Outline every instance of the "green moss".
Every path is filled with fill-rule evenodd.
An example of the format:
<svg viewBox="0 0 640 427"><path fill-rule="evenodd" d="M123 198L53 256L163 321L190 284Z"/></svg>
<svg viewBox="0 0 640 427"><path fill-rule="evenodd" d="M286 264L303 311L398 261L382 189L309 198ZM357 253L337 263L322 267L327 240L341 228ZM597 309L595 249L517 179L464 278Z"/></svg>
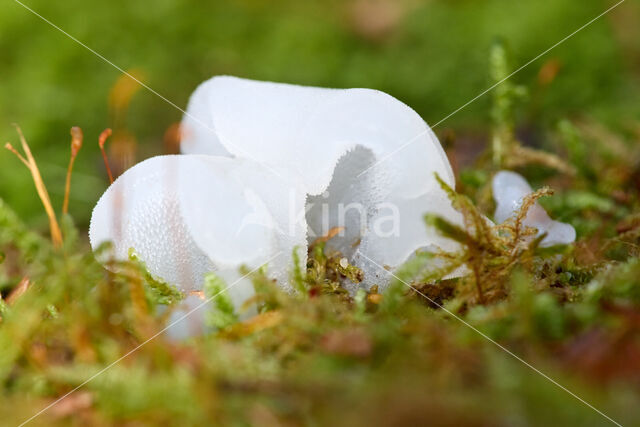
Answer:
<svg viewBox="0 0 640 427"><path fill-rule="evenodd" d="M238 318L232 301L226 289L228 284L223 280L213 273L209 273L205 278L204 286L203 287L205 300L211 300L214 309L209 310L206 322L207 326L217 329L223 329L237 322Z"/></svg>

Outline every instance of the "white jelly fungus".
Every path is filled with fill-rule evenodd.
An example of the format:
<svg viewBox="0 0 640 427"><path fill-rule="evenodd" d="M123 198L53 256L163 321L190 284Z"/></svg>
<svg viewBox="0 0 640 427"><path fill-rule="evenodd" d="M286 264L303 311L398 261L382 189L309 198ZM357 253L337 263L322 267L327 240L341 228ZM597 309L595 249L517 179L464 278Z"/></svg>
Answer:
<svg viewBox="0 0 640 427"><path fill-rule="evenodd" d="M334 227L344 227L344 231L329 241L329 246L342 252L350 262L363 269L366 284L386 285L390 276L358 253L363 253L377 264L396 267L418 249L436 247L452 251L457 245L423 224L424 213L435 213L461 225L461 218L435 180L436 172L450 187L455 187L453 172L439 141L421 117L408 106L387 94L372 89L329 89L249 80L223 76L212 78L198 87L192 96L183 123L182 152L188 153L225 155L253 160L284 173L278 185L290 188L295 185L306 197L291 201L294 213L304 212L302 232L309 235L294 236L301 247Z"/></svg>
<svg viewBox="0 0 640 427"><path fill-rule="evenodd" d="M348 262L364 269L365 286L387 284L390 276L377 266L397 267L417 250L436 247L454 251L457 244L424 225L424 213L435 213L461 225L462 221L434 177L437 173L451 188L455 186L452 170L439 141L419 115L406 105L385 93L368 89L327 89L247 80L231 77L215 77L199 86L191 97L182 125L182 155L153 157L129 169L112 184L94 208L90 229L92 247L112 240L115 259L125 259L132 247L154 275L187 291L201 288L204 275L213 270L230 284L242 264L252 269L267 262L269 275L289 291L288 276L294 248L298 248L301 262L305 266L307 244L338 226L344 230L328 242L329 248L341 251ZM236 302L249 293L250 283L240 283Z"/></svg>
<svg viewBox="0 0 640 427"><path fill-rule="evenodd" d="M527 181L520 175L514 172L508 171L500 171L494 177L492 183L493 196L497 206L494 217L497 222L501 223L513 216L520 209L524 197L534 192ZM540 246L546 247L561 244L568 244L573 242L576 237L575 229L569 224L552 220L541 206L536 202L529 210L523 222L525 226L536 228L539 234L547 233Z"/></svg>

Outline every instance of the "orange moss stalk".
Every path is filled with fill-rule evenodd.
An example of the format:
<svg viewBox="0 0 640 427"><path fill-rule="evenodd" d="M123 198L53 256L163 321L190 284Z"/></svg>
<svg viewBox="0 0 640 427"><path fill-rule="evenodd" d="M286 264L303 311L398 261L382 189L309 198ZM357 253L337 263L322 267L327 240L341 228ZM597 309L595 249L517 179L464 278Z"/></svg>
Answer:
<svg viewBox="0 0 640 427"><path fill-rule="evenodd" d="M345 227L333 227L323 236L320 237L315 240L314 241L310 246L313 246L319 243L326 242L330 240L337 235L343 231L344 231Z"/></svg>
<svg viewBox="0 0 640 427"><path fill-rule="evenodd" d="M113 176L111 171L106 153L104 147L107 139L111 136L112 132L111 128L107 128L100 134L99 139L99 145L105 165L110 182L113 183Z"/></svg>
<svg viewBox="0 0 640 427"><path fill-rule="evenodd" d="M71 153L66 176L65 189L64 199L62 211L63 214L68 214L68 209L72 170L77 155L82 146L83 138L83 134L81 128L73 126L70 132L72 138L71 143Z"/></svg>
<svg viewBox="0 0 640 427"><path fill-rule="evenodd" d="M12 305L26 292L30 285L30 281L28 276L24 276L21 280L18 285L14 288L6 298L6 302L8 305Z"/></svg>
<svg viewBox="0 0 640 427"><path fill-rule="evenodd" d="M34 158L23 134L19 126L15 125L25 156L21 156L18 151L9 143L4 144L6 148L17 156L30 171L38 194L42 202L48 217L53 245L58 248L62 246L62 234L56 218L55 212L50 201L49 195Z"/></svg>

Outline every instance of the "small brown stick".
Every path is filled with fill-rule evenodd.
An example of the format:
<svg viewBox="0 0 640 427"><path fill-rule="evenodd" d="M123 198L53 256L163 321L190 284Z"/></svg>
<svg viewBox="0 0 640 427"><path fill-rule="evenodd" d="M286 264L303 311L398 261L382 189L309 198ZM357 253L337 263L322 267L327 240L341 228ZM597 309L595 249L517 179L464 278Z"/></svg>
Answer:
<svg viewBox="0 0 640 427"><path fill-rule="evenodd" d="M71 153L66 176L65 191L62 211L63 215L68 213L68 208L70 191L72 170L77 155L82 146L83 138L83 134L81 128L75 126L71 128L70 134L72 138L71 143Z"/></svg>
<svg viewBox="0 0 640 427"><path fill-rule="evenodd" d="M19 126L15 125L25 156L21 156L9 143L5 144L6 148L17 156L30 171L38 194L42 202L49 219L50 229L52 241L55 247L61 247L63 241L62 234L57 221L55 213L50 200L49 195L34 158L23 134Z"/></svg>
<svg viewBox="0 0 640 427"><path fill-rule="evenodd" d="M111 171L106 153L104 147L107 139L111 136L112 132L111 128L107 128L100 134L99 139L99 145L102 155L106 168L107 173L111 184L114 180Z"/></svg>

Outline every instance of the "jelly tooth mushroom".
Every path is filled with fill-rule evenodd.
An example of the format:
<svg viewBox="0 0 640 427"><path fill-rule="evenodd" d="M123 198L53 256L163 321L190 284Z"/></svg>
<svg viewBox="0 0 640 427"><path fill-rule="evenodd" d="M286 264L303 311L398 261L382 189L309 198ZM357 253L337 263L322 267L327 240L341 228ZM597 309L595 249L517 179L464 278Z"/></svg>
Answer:
<svg viewBox="0 0 640 427"><path fill-rule="evenodd" d="M191 97L183 122L182 152L186 154L208 154L247 159L261 163L265 168L282 171L278 185L289 188L295 186L294 194L304 196L290 201L294 212L305 212L302 218L290 216L289 221L302 221L305 235L293 236L303 247L333 227L344 227L344 232L332 239L329 245L345 254L350 261L364 270L365 285L378 284L384 286L389 280L388 273L380 270L379 264L395 268L419 249L438 247L444 250L455 250L456 244L424 226L424 213L435 213L461 225L461 217L453 208L434 177L436 173L451 187L455 186L453 173L445 153L433 132L417 113L397 99L379 91L367 89L328 89L248 80L223 76L213 78L199 86Z"/></svg>
<svg viewBox="0 0 640 427"><path fill-rule="evenodd" d="M492 183L493 196L497 205L494 217L497 222L501 223L514 215L520 207L524 197L534 192L527 181L520 175L514 172L508 171L500 171L494 177ZM546 232L546 237L542 240L541 245L546 247L561 244L568 244L573 242L576 237L575 229L569 224L552 220L541 206L536 202L529 210L523 222L525 226L536 228L539 235Z"/></svg>

